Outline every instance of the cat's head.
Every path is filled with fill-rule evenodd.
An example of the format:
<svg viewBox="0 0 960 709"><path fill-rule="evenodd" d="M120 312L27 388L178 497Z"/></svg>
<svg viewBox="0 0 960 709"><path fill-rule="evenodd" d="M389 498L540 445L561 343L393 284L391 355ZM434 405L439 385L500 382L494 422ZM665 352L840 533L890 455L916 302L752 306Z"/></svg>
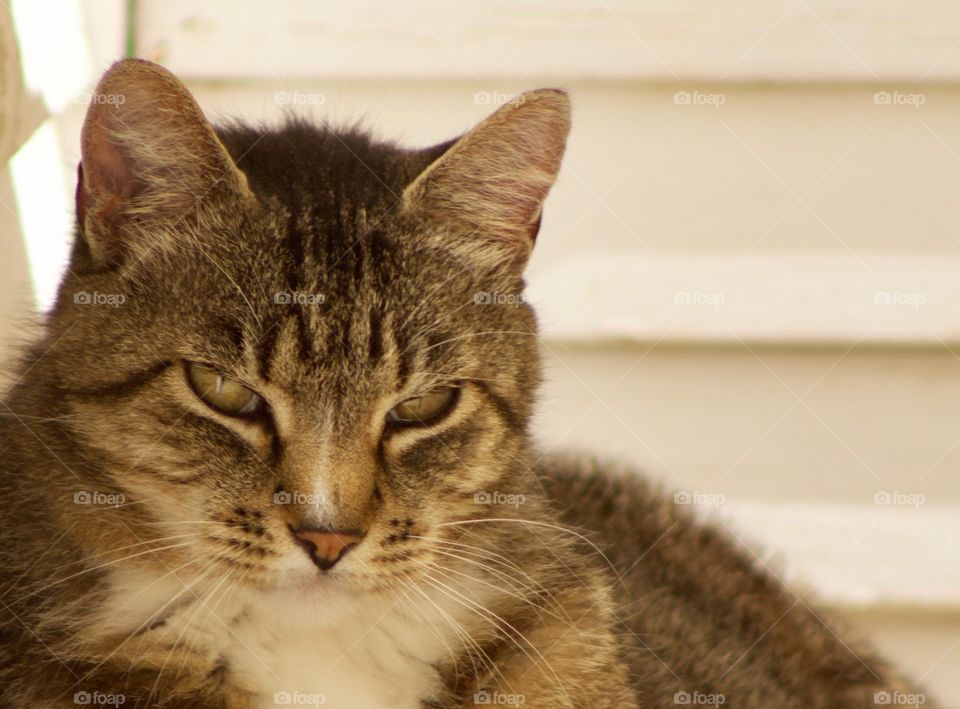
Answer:
<svg viewBox="0 0 960 709"><path fill-rule="evenodd" d="M510 514L490 504L526 484L528 423L539 375L535 317L523 298L522 272L536 236L543 202L557 175L569 127L569 101L561 91L543 90L520 95L460 139L426 150L404 150L353 131L338 132L294 121L279 129L211 128L186 88L164 68L133 59L113 65L99 84L82 133L82 164L77 191L77 236L69 269L50 319L58 381L96 486L122 491L127 500L116 512L138 536L169 537L177 558L267 585L325 576L359 587L380 588L431 558L423 537L440 537L447 522Z"/></svg>

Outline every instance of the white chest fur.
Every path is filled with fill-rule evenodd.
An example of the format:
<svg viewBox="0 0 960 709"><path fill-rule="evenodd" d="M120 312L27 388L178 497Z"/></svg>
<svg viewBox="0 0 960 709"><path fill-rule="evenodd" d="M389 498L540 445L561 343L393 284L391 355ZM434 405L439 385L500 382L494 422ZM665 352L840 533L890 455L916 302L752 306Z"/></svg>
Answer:
<svg viewBox="0 0 960 709"><path fill-rule="evenodd" d="M474 613L446 594L423 592L384 596L357 594L335 584L263 592L239 591L200 590L197 599L175 610L175 600L187 597L183 584L171 578L116 571L112 576L115 598L102 622L103 631L128 635L145 626L164 609L173 610L155 636L189 646L207 656L210 662L225 662L229 682L254 697L256 707L301 706L331 709L420 709L422 700L438 696L442 686L436 665L463 646L460 635ZM160 641L148 636L151 646Z"/></svg>
<svg viewBox="0 0 960 709"><path fill-rule="evenodd" d="M327 596L322 601L302 594L276 593L249 600L246 611L231 627L223 654L228 663L231 681L257 696L260 707L293 706L321 706L331 709L419 709L422 699L436 696L441 682L434 665L442 656L449 640L440 636L442 629L413 613L407 604L390 599Z"/></svg>

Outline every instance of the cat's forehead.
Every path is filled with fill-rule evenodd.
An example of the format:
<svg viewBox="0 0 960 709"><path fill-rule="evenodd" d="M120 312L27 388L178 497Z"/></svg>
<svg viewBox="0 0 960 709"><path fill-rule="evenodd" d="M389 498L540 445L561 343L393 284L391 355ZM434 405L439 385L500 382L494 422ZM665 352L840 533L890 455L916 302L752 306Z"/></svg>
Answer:
<svg viewBox="0 0 960 709"><path fill-rule="evenodd" d="M292 120L279 127L261 129L240 125L220 129L218 133L231 156L243 172L255 194L268 195L284 204L293 215L310 212L315 216L326 216L331 221L341 220L356 212L369 212L387 209L400 204L405 186L434 159L435 151L414 151L402 149L388 142L378 141L360 129L338 129Z"/></svg>
<svg viewBox="0 0 960 709"><path fill-rule="evenodd" d="M259 234L237 233L229 236L269 256L261 265L273 285L341 299L363 298L371 281L401 286L419 271L410 267L409 259L416 256L416 250L402 258L397 254L410 239L403 231L412 225L402 214L404 188L431 162L439 150L413 151L375 140L368 134L358 130L336 130L293 120L280 127L261 130L242 125L219 130L219 134L264 210L255 229ZM229 211L231 205L225 204L219 208Z"/></svg>
<svg viewBox="0 0 960 709"><path fill-rule="evenodd" d="M287 181L272 185L269 192L258 190L273 164L249 161L247 174L262 206L258 219L230 231L225 240L238 242L235 249L224 243L207 258L197 258L192 269L179 272L166 307L184 316L183 305L202 283L203 294L188 327L200 360L213 355L217 363L236 364L236 371L247 370L251 352L258 377L285 387L293 385L308 399L319 393L349 395L356 388L406 380L423 370L437 372L473 361L462 356L472 343L456 337L466 329L487 329L471 321L474 289L467 274L448 252L414 246L418 222L383 204L386 188L369 186L369 193L343 182L324 187L324 172L299 164Z"/></svg>

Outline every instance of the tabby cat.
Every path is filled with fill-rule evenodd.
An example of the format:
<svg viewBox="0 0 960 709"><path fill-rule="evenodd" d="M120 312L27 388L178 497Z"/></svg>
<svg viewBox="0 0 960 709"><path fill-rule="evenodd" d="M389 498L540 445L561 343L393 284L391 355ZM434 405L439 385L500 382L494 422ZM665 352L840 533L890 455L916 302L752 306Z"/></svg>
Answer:
<svg viewBox="0 0 960 709"><path fill-rule="evenodd" d="M538 232L542 205L560 167L570 123L569 100L562 90L532 90L505 104L465 136L428 149L405 150L356 130L336 130L290 119L280 128L211 127L187 89L163 67L129 59L113 65L97 87L82 132L75 238L70 263L40 341L27 352L0 410L1 707L103 706L232 709L286 705L368 709L491 705L615 709L693 704L788 708L868 707L879 693L909 690L887 666L761 570L716 530L696 523L637 475L585 459L541 457L531 448L529 424L540 376L535 316L522 300L523 270Z"/></svg>

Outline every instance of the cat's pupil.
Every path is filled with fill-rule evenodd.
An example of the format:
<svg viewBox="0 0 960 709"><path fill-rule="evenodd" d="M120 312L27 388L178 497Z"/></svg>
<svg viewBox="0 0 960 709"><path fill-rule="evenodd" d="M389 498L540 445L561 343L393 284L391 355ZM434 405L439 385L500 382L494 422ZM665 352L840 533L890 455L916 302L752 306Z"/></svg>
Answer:
<svg viewBox="0 0 960 709"><path fill-rule="evenodd" d="M245 416L256 413L263 401L260 396L238 381L224 375L211 367L191 362L186 365L187 378L196 396L212 408L222 413L237 416Z"/></svg>
<svg viewBox="0 0 960 709"><path fill-rule="evenodd" d="M389 412L387 419L395 423L406 424L424 424L435 420L452 408L458 398L459 388L455 387L446 387L429 393L423 396L412 398L400 403Z"/></svg>

